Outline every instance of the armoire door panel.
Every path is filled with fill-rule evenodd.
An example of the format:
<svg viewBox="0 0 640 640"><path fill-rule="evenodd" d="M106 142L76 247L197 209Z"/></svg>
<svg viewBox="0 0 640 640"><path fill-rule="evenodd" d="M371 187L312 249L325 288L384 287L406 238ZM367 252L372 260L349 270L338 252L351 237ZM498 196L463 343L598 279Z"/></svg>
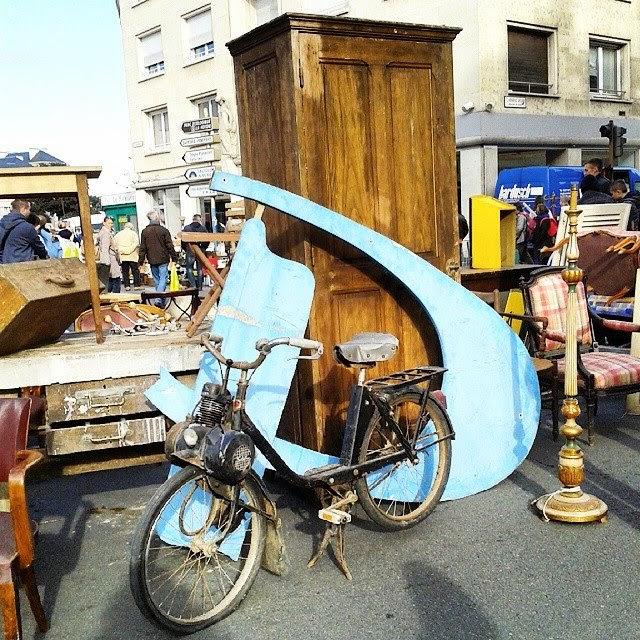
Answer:
<svg viewBox="0 0 640 640"><path fill-rule="evenodd" d="M437 255L437 223L438 213L435 200L435 170L432 128L432 76L430 67L387 65L386 70L392 142L389 152L389 167L393 175L393 209L400 214L395 216L395 240L416 253Z"/></svg>

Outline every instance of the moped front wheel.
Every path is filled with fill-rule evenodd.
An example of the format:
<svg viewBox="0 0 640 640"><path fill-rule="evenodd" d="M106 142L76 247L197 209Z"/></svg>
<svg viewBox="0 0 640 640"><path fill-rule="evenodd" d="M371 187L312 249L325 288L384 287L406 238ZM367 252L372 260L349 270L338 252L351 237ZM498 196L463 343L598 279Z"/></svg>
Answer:
<svg viewBox="0 0 640 640"><path fill-rule="evenodd" d="M213 481L202 470L190 466L169 477L152 498L139 522L132 541L130 563L130 586L135 602L145 617L158 626L177 634L189 634L204 629L225 617L238 607L253 583L260 567L265 545L267 523L264 515L249 508L261 508L261 493L256 480L249 474L242 483L234 504L232 488Z"/></svg>
<svg viewBox="0 0 640 640"><path fill-rule="evenodd" d="M421 392L413 390L401 392L389 399L389 409L405 438L411 442L415 436L418 462L414 463L407 459L387 465L360 478L355 486L359 501L367 515L382 528L389 530L401 530L413 526L428 516L439 502L448 480L451 461L451 430L449 421L443 409L432 396L428 396L422 421L418 426ZM402 451L403 448L397 435L375 412L362 438L358 458L360 463ZM420 430L416 438L415 429Z"/></svg>

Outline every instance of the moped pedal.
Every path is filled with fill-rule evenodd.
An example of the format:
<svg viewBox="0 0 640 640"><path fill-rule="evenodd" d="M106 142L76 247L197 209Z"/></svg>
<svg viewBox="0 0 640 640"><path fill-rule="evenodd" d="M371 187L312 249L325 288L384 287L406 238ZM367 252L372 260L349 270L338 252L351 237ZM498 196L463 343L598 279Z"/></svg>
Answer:
<svg viewBox="0 0 640 640"><path fill-rule="evenodd" d="M322 520L335 525L344 525L351 522L351 516L348 512L338 509L330 507L318 510L318 517Z"/></svg>

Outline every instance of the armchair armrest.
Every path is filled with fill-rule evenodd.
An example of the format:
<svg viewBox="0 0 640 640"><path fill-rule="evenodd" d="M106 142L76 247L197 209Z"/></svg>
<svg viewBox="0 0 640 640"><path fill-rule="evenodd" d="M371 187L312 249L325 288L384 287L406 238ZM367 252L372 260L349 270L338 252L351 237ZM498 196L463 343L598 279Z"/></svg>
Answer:
<svg viewBox="0 0 640 640"><path fill-rule="evenodd" d="M533 334L532 339L536 341L538 351L544 351L545 340L549 335L547 330L548 322L548 318L540 316L533 316L518 314L507 312L501 312L500 315L504 318L508 320L508 324L511 325L511 321L518 320L522 322Z"/></svg>
<svg viewBox="0 0 640 640"><path fill-rule="evenodd" d="M630 333L640 332L640 325L625 321L606 319L602 318L602 326L608 329Z"/></svg>
<svg viewBox="0 0 640 640"><path fill-rule="evenodd" d="M16 456L17 464L9 471L8 486L10 513L21 568L28 567L33 560L34 553L33 548L33 542L25 486L26 472L41 462L44 458L43 453L33 450L18 451Z"/></svg>

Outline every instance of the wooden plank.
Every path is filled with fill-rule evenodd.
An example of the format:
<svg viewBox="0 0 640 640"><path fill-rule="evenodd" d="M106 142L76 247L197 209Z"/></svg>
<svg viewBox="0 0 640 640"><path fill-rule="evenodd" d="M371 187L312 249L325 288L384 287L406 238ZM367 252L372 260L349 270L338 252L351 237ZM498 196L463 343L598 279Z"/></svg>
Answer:
<svg viewBox="0 0 640 640"><path fill-rule="evenodd" d="M211 242L215 241L222 242L238 242L240 235L239 233L210 233L188 232L181 232L180 238L183 242L188 243Z"/></svg>
<svg viewBox="0 0 640 640"><path fill-rule="evenodd" d="M210 290L207 296L203 300L186 328L186 332L187 336L192 337L195 333L207 314L219 298L222 292L222 287L219 285ZM226 267L222 272L221 277L225 280L230 267Z"/></svg>
<svg viewBox="0 0 640 640"><path fill-rule="evenodd" d="M147 445L143 453L139 448L109 450L59 457L47 456L45 449L39 449L46 457L44 463L38 466L34 473L35 478L42 479L60 476L69 476L92 472L109 470L149 464L157 464L167 462L166 456L157 450L161 445Z"/></svg>
<svg viewBox="0 0 640 640"><path fill-rule="evenodd" d="M87 176L79 173L76 178L77 191L78 195L85 261L88 271L91 294L92 307L95 325L96 342L99 344L103 343L105 339L102 330L102 318L100 312L100 295L92 227L89 201Z"/></svg>

